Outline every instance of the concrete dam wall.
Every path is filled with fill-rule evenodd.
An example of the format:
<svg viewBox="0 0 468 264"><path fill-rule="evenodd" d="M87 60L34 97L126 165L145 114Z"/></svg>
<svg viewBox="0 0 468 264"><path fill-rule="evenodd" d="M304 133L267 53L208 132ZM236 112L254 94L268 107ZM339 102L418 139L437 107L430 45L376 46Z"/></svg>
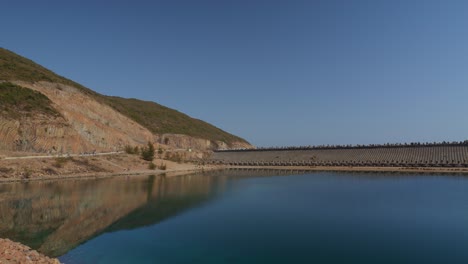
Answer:
<svg viewBox="0 0 468 264"><path fill-rule="evenodd" d="M210 163L217 164L223 164L237 166L365 166L388 167L468 167L468 145L444 145L442 146L410 146L388 147L367 147L331 148L303 149L282 149L236 150L220 151L214 152L210 159Z"/></svg>

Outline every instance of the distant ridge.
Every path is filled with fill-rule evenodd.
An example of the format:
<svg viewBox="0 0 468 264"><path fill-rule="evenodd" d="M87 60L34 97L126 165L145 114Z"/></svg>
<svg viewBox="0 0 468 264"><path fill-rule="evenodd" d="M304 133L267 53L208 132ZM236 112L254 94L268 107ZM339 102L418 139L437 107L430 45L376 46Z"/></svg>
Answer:
<svg viewBox="0 0 468 264"><path fill-rule="evenodd" d="M196 138L211 140L214 144L213 148L216 148L217 142L223 142L228 146L241 145L249 148L250 144L247 141L237 136L231 134L206 122L191 117L178 111L158 104L154 102L143 101L138 99L128 99L119 97L102 95L80 84L59 75L32 61L6 49L0 47L0 81L21 81L33 84L40 81L61 84L74 87L83 93L93 98L98 102L114 109L123 115L133 120L153 133L158 135L167 134L181 134Z"/></svg>

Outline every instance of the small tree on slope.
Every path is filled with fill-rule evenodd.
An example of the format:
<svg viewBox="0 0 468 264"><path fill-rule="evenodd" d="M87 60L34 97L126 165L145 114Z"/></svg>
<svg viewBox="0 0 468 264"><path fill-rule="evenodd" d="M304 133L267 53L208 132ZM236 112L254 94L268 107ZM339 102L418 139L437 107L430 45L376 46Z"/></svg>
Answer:
<svg viewBox="0 0 468 264"><path fill-rule="evenodd" d="M143 147L141 150L141 155L142 159L146 160L147 161L152 161L154 159L155 153L155 149L152 143L150 142L149 141L147 147Z"/></svg>

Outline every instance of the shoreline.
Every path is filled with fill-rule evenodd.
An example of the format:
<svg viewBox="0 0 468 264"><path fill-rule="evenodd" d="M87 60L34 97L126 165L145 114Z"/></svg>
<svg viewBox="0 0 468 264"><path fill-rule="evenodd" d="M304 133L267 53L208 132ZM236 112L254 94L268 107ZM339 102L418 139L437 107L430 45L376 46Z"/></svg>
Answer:
<svg viewBox="0 0 468 264"><path fill-rule="evenodd" d="M224 169L225 168L211 167L201 167L203 168L191 169L187 169L159 170L140 170L121 172L97 173L74 174L64 175L47 176L30 178L0 178L0 184L5 183L23 182L40 181L67 180L88 179L99 179L115 177L131 176L160 175L164 175L168 177L178 176L183 175L201 172L207 171L218 170Z"/></svg>
<svg viewBox="0 0 468 264"><path fill-rule="evenodd" d="M348 172L393 172L416 173L433 174L431 173L454 174L468 174L468 168L427 167L355 167L333 166L256 166L236 166L214 165L197 168L183 169L159 170L133 170L122 172L106 172L70 174L47 176L28 178L0 178L0 184L5 183L41 181L65 180L88 179L98 179L114 177L133 176L158 175L163 175L171 177L208 171L229 169L250 170L268 170L303 171L325 171Z"/></svg>
<svg viewBox="0 0 468 264"><path fill-rule="evenodd" d="M4 159L0 160L0 183L15 182L26 182L42 180L47 181L66 179L92 179L122 176L149 175L163 175L170 176L207 171L220 168L217 166L208 164L204 165L189 163L176 162L157 158L150 162L142 160L138 155L120 154L101 156L54 158L45 158L41 157L33 159ZM149 168L151 164L154 168Z"/></svg>

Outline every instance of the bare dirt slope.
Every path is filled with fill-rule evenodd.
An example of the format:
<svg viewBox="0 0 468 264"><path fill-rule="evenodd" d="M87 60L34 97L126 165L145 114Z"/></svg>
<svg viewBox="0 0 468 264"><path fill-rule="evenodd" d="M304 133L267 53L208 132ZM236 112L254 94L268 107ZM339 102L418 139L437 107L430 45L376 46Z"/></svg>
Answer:
<svg viewBox="0 0 468 264"><path fill-rule="evenodd" d="M25 112L15 116L4 115L0 120L0 151L31 151L45 153L64 153L101 152L122 150L126 145L137 146L145 145L148 141L157 142L165 148L206 150L227 147L227 143L220 141L198 138L180 134L154 134L146 128L107 105L101 103L91 96L74 87L62 84L41 81L34 83L19 81L13 81L14 85L36 91L50 99L52 106L60 115L46 115L33 111ZM241 142L232 142L233 147L250 147L249 143Z"/></svg>
<svg viewBox="0 0 468 264"><path fill-rule="evenodd" d="M106 105L101 104L89 96L70 86L45 82L38 82L33 84L17 81L18 85L38 91L45 95L54 103L54 107L60 112L73 132L57 129L56 131L64 135L63 140L57 144L59 149L63 149L66 152L79 152L96 150L101 151L114 151L121 148L126 145L139 145L144 144L149 141L154 141L154 137L152 133L145 128Z"/></svg>

